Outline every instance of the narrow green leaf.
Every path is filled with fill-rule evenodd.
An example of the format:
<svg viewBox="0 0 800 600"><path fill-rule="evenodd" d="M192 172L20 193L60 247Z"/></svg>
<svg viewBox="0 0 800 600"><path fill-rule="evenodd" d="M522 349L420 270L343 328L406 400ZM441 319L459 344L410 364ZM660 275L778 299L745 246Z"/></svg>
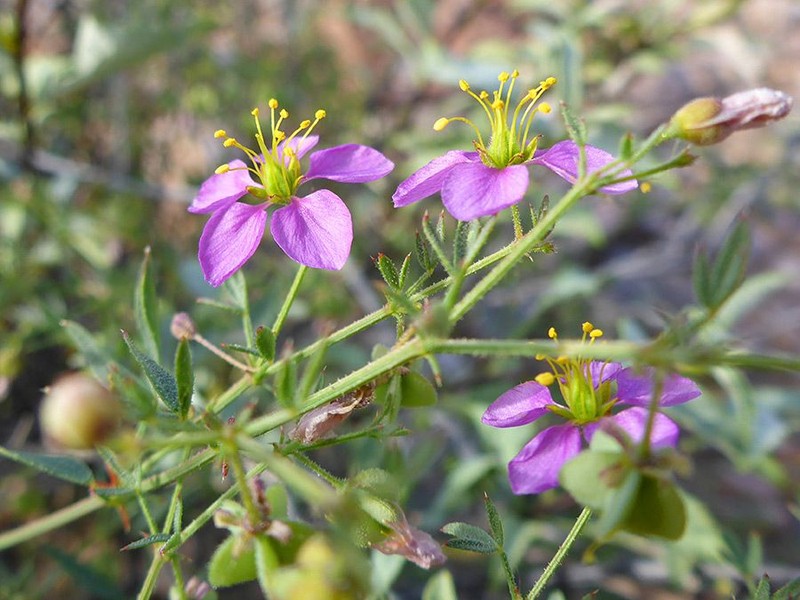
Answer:
<svg viewBox="0 0 800 600"><path fill-rule="evenodd" d="M713 306L718 307L737 289L744 279L749 256L750 244L750 237L747 225L744 220L740 220L725 241L711 270L710 279Z"/></svg>
<svg viewBox="0 0 800 600"><path fill-rule="evenodd" d="M444 243L446 237L445 228L445 215L444 211L441 211L436 226L435 233L437 238L440 243Z"/></svg>
<svg viewBox="0 0 800 600"><path fill-rule="evenodd" d="M466 523L458 522L451 522L442 527L441 531L454 537L445 543L449 547L481 553L490 554L497 551L497 544L490 534L478 527Z"/></svg>
<svg viewBox="0 0 800 600"><path fill-rule="evenodd" d="M561 105L561 112L568 135L579 146L585 146L587 142L587 134L585 124L582 119L578 118L572 111L566 103L562 102Z"/></svg>
<svg viewBox="0 0 800 600"><path fill-rule="evenodd" d="M183 520L183 505L182 501L179 497L177 500L176 509L174 513L173 522L173 533L180 533L182 528Z"/></svg>
<svg viewBox="0 0 800 600"><path fill-rule="evenodd" d="M774 593L771 600L797 600L800 596L800 577L797 577L789 582Z"/></svg>
<svg viewBox="0 0 800 600"><path fill-rule="evenodd" d="M399 277L399 273L393 261L389 257L382 253L379 253L375 262L376 266L384 280L391 288L396 289L400 288Z"/></svg>
<svg viewBox="0 0 800 600"><path fill-rule="evenodd" d="M499 547L504 547L504 534L502 521L495 506L487 494L484 494L484 501L488 519L492 534L495 541Z"/></svg>
<svg viewBox="0 0 800 600"><path fill-rule="evenodd" d="M411 261L411 255L409 252L405 257L401 266L399 276L399 289L404 289L410 267Z"/></svg>
<svg viewBox="0 0 800 600"><path fill-rule="evenodd" d="M771 588L769 579L766 575L761 578L758 584L756 589L752 600L770 600L770 596Z"/></svg>
<svg viewBox="0 0 800 600"><path fill-rule="evenodd" d="M634 151L634 138L632 133L628 132L622 137L619 148L618 157L623 160L627 160L633 155Z"/></svg>
<svg viewBox="0 0 800 600"><path fill-rule="evenodd" d="M179 413L180 408L177 384L175 378L155 361L151 358L140 351L133 342L127 332L122 331L123 338L132 354L141 367L146 377L159 397L168 409L174 413Z"/></svg>
<svg viewBox="0 0 800 600"><path fill-rule="evenodd" d="M230 535L214 552L208 566L208 581L214 587L227 587L256 579L257 575L255 556L252 537L243 535L242 536Z"/></svg>
<svg viewBox="0 0 800 600"><path fill-rule="evenodd" d="M241 270L235 272L232 276L227 279L223 285L224 289L228 293L234 304L240 311L244 312L248 305L246 280Z"/></svg>
<svg viewBox="0 0 800 600"><path fill-rule="evenodd" d="M93 474L90 468L83 462L68 456L39 454L23 451L10 450L0 445L0 455L33 468L37 470L67 481L81 485L88 485L93 479Z"/></svg>
<svg viewBox="0 0 800 600"><path fill-rule="evenodd" d="M713 308L712 304L710 280L710 268L708 258L703 249L698 249L695 254L693 264L692 274L694 291L697 298L700 303L707 308Z"/></svg>
<svg viewBox="0 0 800 600"><path fill-rule="evenodd" d="M281 405L285 407L293 407L297 385L297 366L294 360L289 360L280 367L275 375L273 387L276 398Z"/></svg>
<svg viewBox="0 0 800 600"><path fill-rule="evenodd" d="M135 541L120 548L120 551L128 551L147 547L157 543L165 542L171 537L170 534L164 533L157 533Z"/></svg>
<svg viewBox="0 0 800 600"><path fill-rule="evenodd" d="M256 346L261 357L268 361L272 361L274 359L276 347L276 342L275 337L271 329L260 325L256 330L255 335L255 340Z"/></svg>
<svg viewBox="0 0 800 600"><path fill-rule="evenodd" d="M424 588L422 594L422 600L458 600L457 592L452 575L448 570L441 570L430 578Z"/></svg>
<svg viewBox="0 0 800 600"><path fill-rule="evenodd" d="M244 345L232 343L222 343L221 346L224 350L228 350L245 354L261 358L262 356L260 352L256 349L244 346Z"/></svg>
<svg viewBox="0 0 800 600"><path fill-rule="evenodd" d="M458 264L463 260L467 253L468 249L468 239L470 230L470 226L469 222L458 221L455 229L453 241L453 264Z"/></svg>
<svg viewBox="0 0 800 600"><path fill-rule="evenodd" d="M137 331L140 337L145 353L155 360L159 361L159 350L160 344L156 310L157 302L154 283L151 275L150 262L151 251L149 245L144 252L144 257L140 267L134 295L134 314Z"/></svg>
<svg viewBox="0 0 800 600"><path fill-rule="evenodd" d="M415 257L418 263L424 271L429 272L433 271L436 267L436 263L432 255L430 246L424 236L417 231L415 235Z"/></svg>
<svg viewBox="0 0 800 600"><path fill-rule="evenodd" d="M187 339L181 339L178 344L175 356L175 378L177 389L178 414L181 418L185 418L190 408L193 393L194 379L191 351L189 343Z"/></svg>
<svg viewBox="0 0 800 600"><path fill-rule="evenodd" d="M61 324L70 338L75 347L77 348L84 359L88 367L98 380L103 381L107 381L110 366L115 364L109 360L108 352L104 351L99 345L92 334L84 327L76 322L67 320L62 320Z"/></svg>

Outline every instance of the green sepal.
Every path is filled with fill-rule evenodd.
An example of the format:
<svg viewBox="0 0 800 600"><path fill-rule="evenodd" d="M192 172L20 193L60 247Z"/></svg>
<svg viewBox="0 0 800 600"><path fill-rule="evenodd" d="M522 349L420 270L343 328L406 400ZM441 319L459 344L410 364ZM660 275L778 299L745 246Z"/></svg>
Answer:
<svg viewBox="0 0 800 600"><path fill-rule="evenodd" d="M175 378L177 387L178 409L178 415L182 418L186 417L190 409L193 392L194 382L194 377L191 352L189 341L184 338L179 341L176 349L175 360Z"/></svg>
<svg viewBox="0 0 800 600"><path fill-rule="evenodd" d="M269 328L260 325L255 332L255 341L256 347L261 357L268 361L272 361L274 359L276 348L276 340L273 331Z"/></svg>
<svg viewBox="0 0 800 600"><path fill-rule="evenodd" d="M143 548L154 544L168 541L171 535L167 533L157 533L135 541L128 544L119 549L122 551L128 551Z"/></svg>
<svg viewBox="0 0 800 600"><path fill-rule="evenodd" d="M399 273L399 289L404 289L407 278L411 263L411 255L409 252L405 257L401 265Z"/></svg>
<svg viewBox="0 0 800 600"><path fill-rule="evenodd" d="M458 266L467 254L468 250L468 243L470 231L470 222L458 221L457 222L453 240L453 264Z"/></svg>
<svg viewBox="0 0 800 600"><path fill-rule="evenodd" d="M484 502L488 520L493 537L498 547L504 547L504 533L501 519L495 506L487 494L484 494Z"/></svg>
<svg viewBox="0 0 800 600"><path fill-rule="evenodd" d="M400 406L407 408L413 408L431 406L436 404L437 400L437 393L436 389L430 381L422 375L414 371L411 371L401 376L401 380L400 391L401 395Z"/></svg>
<svg viewBox="0 0 800 600"><path fill-rule="evenodd" d="M602 509L608 496L612 492L617 479L622 475L621 468L622 454L618 452L601 452L593 450L585 450L566 463L559 474L559 481L566 491L579 503L595 510Z"/></svg>
<svg viewBox="0 0 800 600"><path fill-rule="evenodd" d="M683 500L673 484L665 479L647 475L643 475L639 483L636 496L622 524L622 529L635 534L653 536L671 540L676 540L682 537L686 527L686 510Z"/></svg>
<svg viewBox="0 0 800 600"><path fill-rule="evenodd" d="M242 533L231 535L218 546L211 557L208 567L208 581L214 587L227 587L257 579L257 573L253 540L249 534Z"/></svg>
<svg viewBox="0 0 800 600"><path fill-rule="evenodd" d="M435 269L437 265L432 255L430 246L425 237L417 231L415 235L415 251L414 255L418 263L425 272L431 272Z"/></svg>
<svg viewBox="0 0 800 600"><path fill-rule="evenodd" d="M154 285L150 270L150 259L151 253L149 245L144 251L144 257L139 270L134 296L134 314L135 322L145 353L155 360L159 361L159 349L160 345L156 306L157 302Z"/></svg>
<svg viewBox="0 0 800 600"><path fill-rule="evenodd" d="M179 404L177 383L173 375L171 374L150 357L140 351L133 342L127 332L122 331L122 336L130 351L141 367L146 377L152 386L157 395L170 411L177 414L180 408Z"/></svg>
<svg viewBox="0 0 800 600"><path fill-rule="evenodd" d="M482 529L471 524L460 522L451 522L442 527L441 531L453 537L445 543L447 547L484 554L492 554L496 552L498 547L495 541L489 533Z"/></svg>
<svg viewBox="0 0 800 600"><path fill-rule="evenodd" d="M562 102L561 105L561 112L565 125L565 127L570 138L581 147L585 146L587 142L587 133L584 121L575 115L566 103Z"/></svg>
<svg viewBox="0 0 800 600"><path fill-rule="evenodd" d="M632 133L628 132L621 138L618 154L618 158L622 160L627 160L633 156L634 152L634 138Z"/></svg>

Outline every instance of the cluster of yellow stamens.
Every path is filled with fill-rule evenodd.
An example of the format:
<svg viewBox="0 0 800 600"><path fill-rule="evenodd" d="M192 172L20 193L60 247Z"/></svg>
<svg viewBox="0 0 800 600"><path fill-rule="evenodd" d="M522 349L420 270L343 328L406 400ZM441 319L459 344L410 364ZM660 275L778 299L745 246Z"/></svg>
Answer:
<svg viewBox="0 0 800 600"><path fill-rule="evenodd" d="M289 116L288 110L279 108L278 100L271 98L268 103L270 110L270 140L265 139L260 120L260 111L258 107L250 111L255 120L257 151L241 144L236 138L229 136L224 129L216 130L213 137L224 140L222 144L226 148L237 148L246 154L252 165L246 168L264 187L252 186L248 187L248 191L255 196L281 202L291 197L302 179L302 174L296 152L290 143L296 138L305 139L320 121L326 117L326 111L322 109L315 111L314 120L304 119L295 130L288 135L281 127ZM224 164L215 169L215 174L222 174L232 170L228 164Z"/></svg>
<svg viewBox="0 0 800 600"><path fill-rule="evenodd" d="M594 382L591 370L591 360L578 357L572 359L562 355L554 359L542 355L536 355L537 360L545 360L553 370L541 373L533 379L542 386L550 386L557 382L565 403L566 407L555 404L548 407L549 409L565 418L581 423L593 421L603 416L609 412L614 403L612 396L611 382ZM592 344L604 334L589 321L582 323L582 343ZM558 342L558 333L552 326L548 331L548 338ZM598 374L597 378L602 379L602 374Z"/></svg>
<svg viewBox="0 0 800 600"><path fill-rule="evenodd" d="M500 84L497 90L491 93L484 90L476 94L464 79L459 82L460 89L468 94L479 103L489 119L491 128L491 136L487 145L476 125L464 117L442 117L434 123L433 130L440 131L453 121L461 121L472 127L477 136L474 145L485 164L499 168L522 163L530 159L535 151L538 137L530 135L531 124L536 113L550 113L552 108L545 102L536 104L543 93L558 82L553 76L539 82L538 86L530 89L520 100L512 112L510 110L513 89L520 72L515 70L510 73L502 72L498 77Z"/></svg>

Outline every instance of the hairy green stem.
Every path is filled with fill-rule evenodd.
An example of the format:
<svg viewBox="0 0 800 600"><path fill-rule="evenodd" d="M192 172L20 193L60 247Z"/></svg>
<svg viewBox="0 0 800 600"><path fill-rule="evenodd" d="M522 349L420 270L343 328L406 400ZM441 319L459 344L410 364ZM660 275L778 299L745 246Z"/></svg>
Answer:
<svg viewBox="0 0 800 600"><path fill-rule="evenodd" d="M546 567L534 586L526 597L526 600L535 600L541 593L562 562L591 516L592 512L588 507L584 507L578 518L562 544L561 544L556 553Z"/></svg>
<svg viewBox="0 0 800 600"><path fill-rule="evenodd" d="M277 338L288 315L290 309L296 297L304 277L308 269L305 265L300 265L295 277L280 309L272 328L273 337Z"/></svg>

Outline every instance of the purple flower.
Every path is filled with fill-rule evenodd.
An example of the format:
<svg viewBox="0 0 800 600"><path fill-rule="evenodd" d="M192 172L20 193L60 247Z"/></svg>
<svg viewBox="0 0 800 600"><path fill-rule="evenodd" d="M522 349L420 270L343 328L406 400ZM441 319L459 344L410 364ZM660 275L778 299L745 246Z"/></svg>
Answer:
<svg viewBox="0 0 800 600"><path fill-rule="evenodd" d="M252 112L256 120L259 153L244 146L221 130L214 137L225 137L224 146L238 148L246 153L252 165L248 167L242 160L235 160L221 167L204 182L189 208L189 212L211 214L200 238L198 256L206 281L216 288L238 270L254 253L261 241L268 221L267 209L273 205L278 207L271 215L270 231L275 242L292 260L309 267L332 270L341 269L348 258L353 237L351 214L343 201L330 190L321 189L300 197L296 189L307 180L320 179L349 183L361 183L376 180L388 174L395 165L382 154L367 146L348 144L310 153L308 170L303 173L299 161L318 143L318 136L308 134L325 115L324 111L317 111L315 121L303 121L298 129L287 137L279 126L289 114L283 109L276 120L277 101L270 101L272 127L271 140L265 143L256 109Z"/></svg>
<svg viewBox="0 0 800 600"><path fill-rule="evenodd" d="M467 221L496 213L521 201L529 185L528 165L532 164L545 166L567 181L574 183L578 179L580 156L580 149L572 140L564 140L547 149L537 149L538 136L528 138L532 121L536 112L549 113L551 109L548 103L536 103L543 93L557 82L551 77L528 91L511 114L509 110L513 86L519 73L500 73L500 87L490 96L487 91L475 94L464 80L459 86L481 104L491 123L491 135L487 145L474 124L466 118L460 117L439 119L434 125L434 130L441 130L453 121L462 121L472 126L476 133L475 152L450 151L426 164L399 185L392 198L395 207L405 206L437 193L441 194L444 206L452 216L461 221ZM596 171L615 161L613 156L601 149L586 145L585 150L587 174ZM634 179L606 185L599 190L609 194L620 194L636 189L638 184ZM619 174L619 179L632 176L630 169ZM504 95L503 87L511 81Z"/></svg>
<svg viewBox="0 0 800 600"><path fill-rule="evenodd" d="M557 486L559 474L564 464L579 453L584 443L588 443L599 428L616 428L626 432L633 442L640 442L645 434L648 410L654 387L653 370L638 373L617 363L575 360L550 361L557 374L543 373L533 381L523 383L505 392L487 408L481 420L484 424L501 428L518 426L532 423L547 414L554 413L564 418L567 423L546 428L529 441L508 464L510 486L515 494L536 494ZM688 401L700 395L700 391L691 380L675 375L669 375L661 382L659 406L670 406ZM679 433L678 425L659 412L655 418L650 440L653 449L676 445ZM564 405L555 402L547 386L557 382L564 400ZM584 337L598 338L603 333L585 322ZM631 407L612 414L612 407L625 404Z"/></svg>

